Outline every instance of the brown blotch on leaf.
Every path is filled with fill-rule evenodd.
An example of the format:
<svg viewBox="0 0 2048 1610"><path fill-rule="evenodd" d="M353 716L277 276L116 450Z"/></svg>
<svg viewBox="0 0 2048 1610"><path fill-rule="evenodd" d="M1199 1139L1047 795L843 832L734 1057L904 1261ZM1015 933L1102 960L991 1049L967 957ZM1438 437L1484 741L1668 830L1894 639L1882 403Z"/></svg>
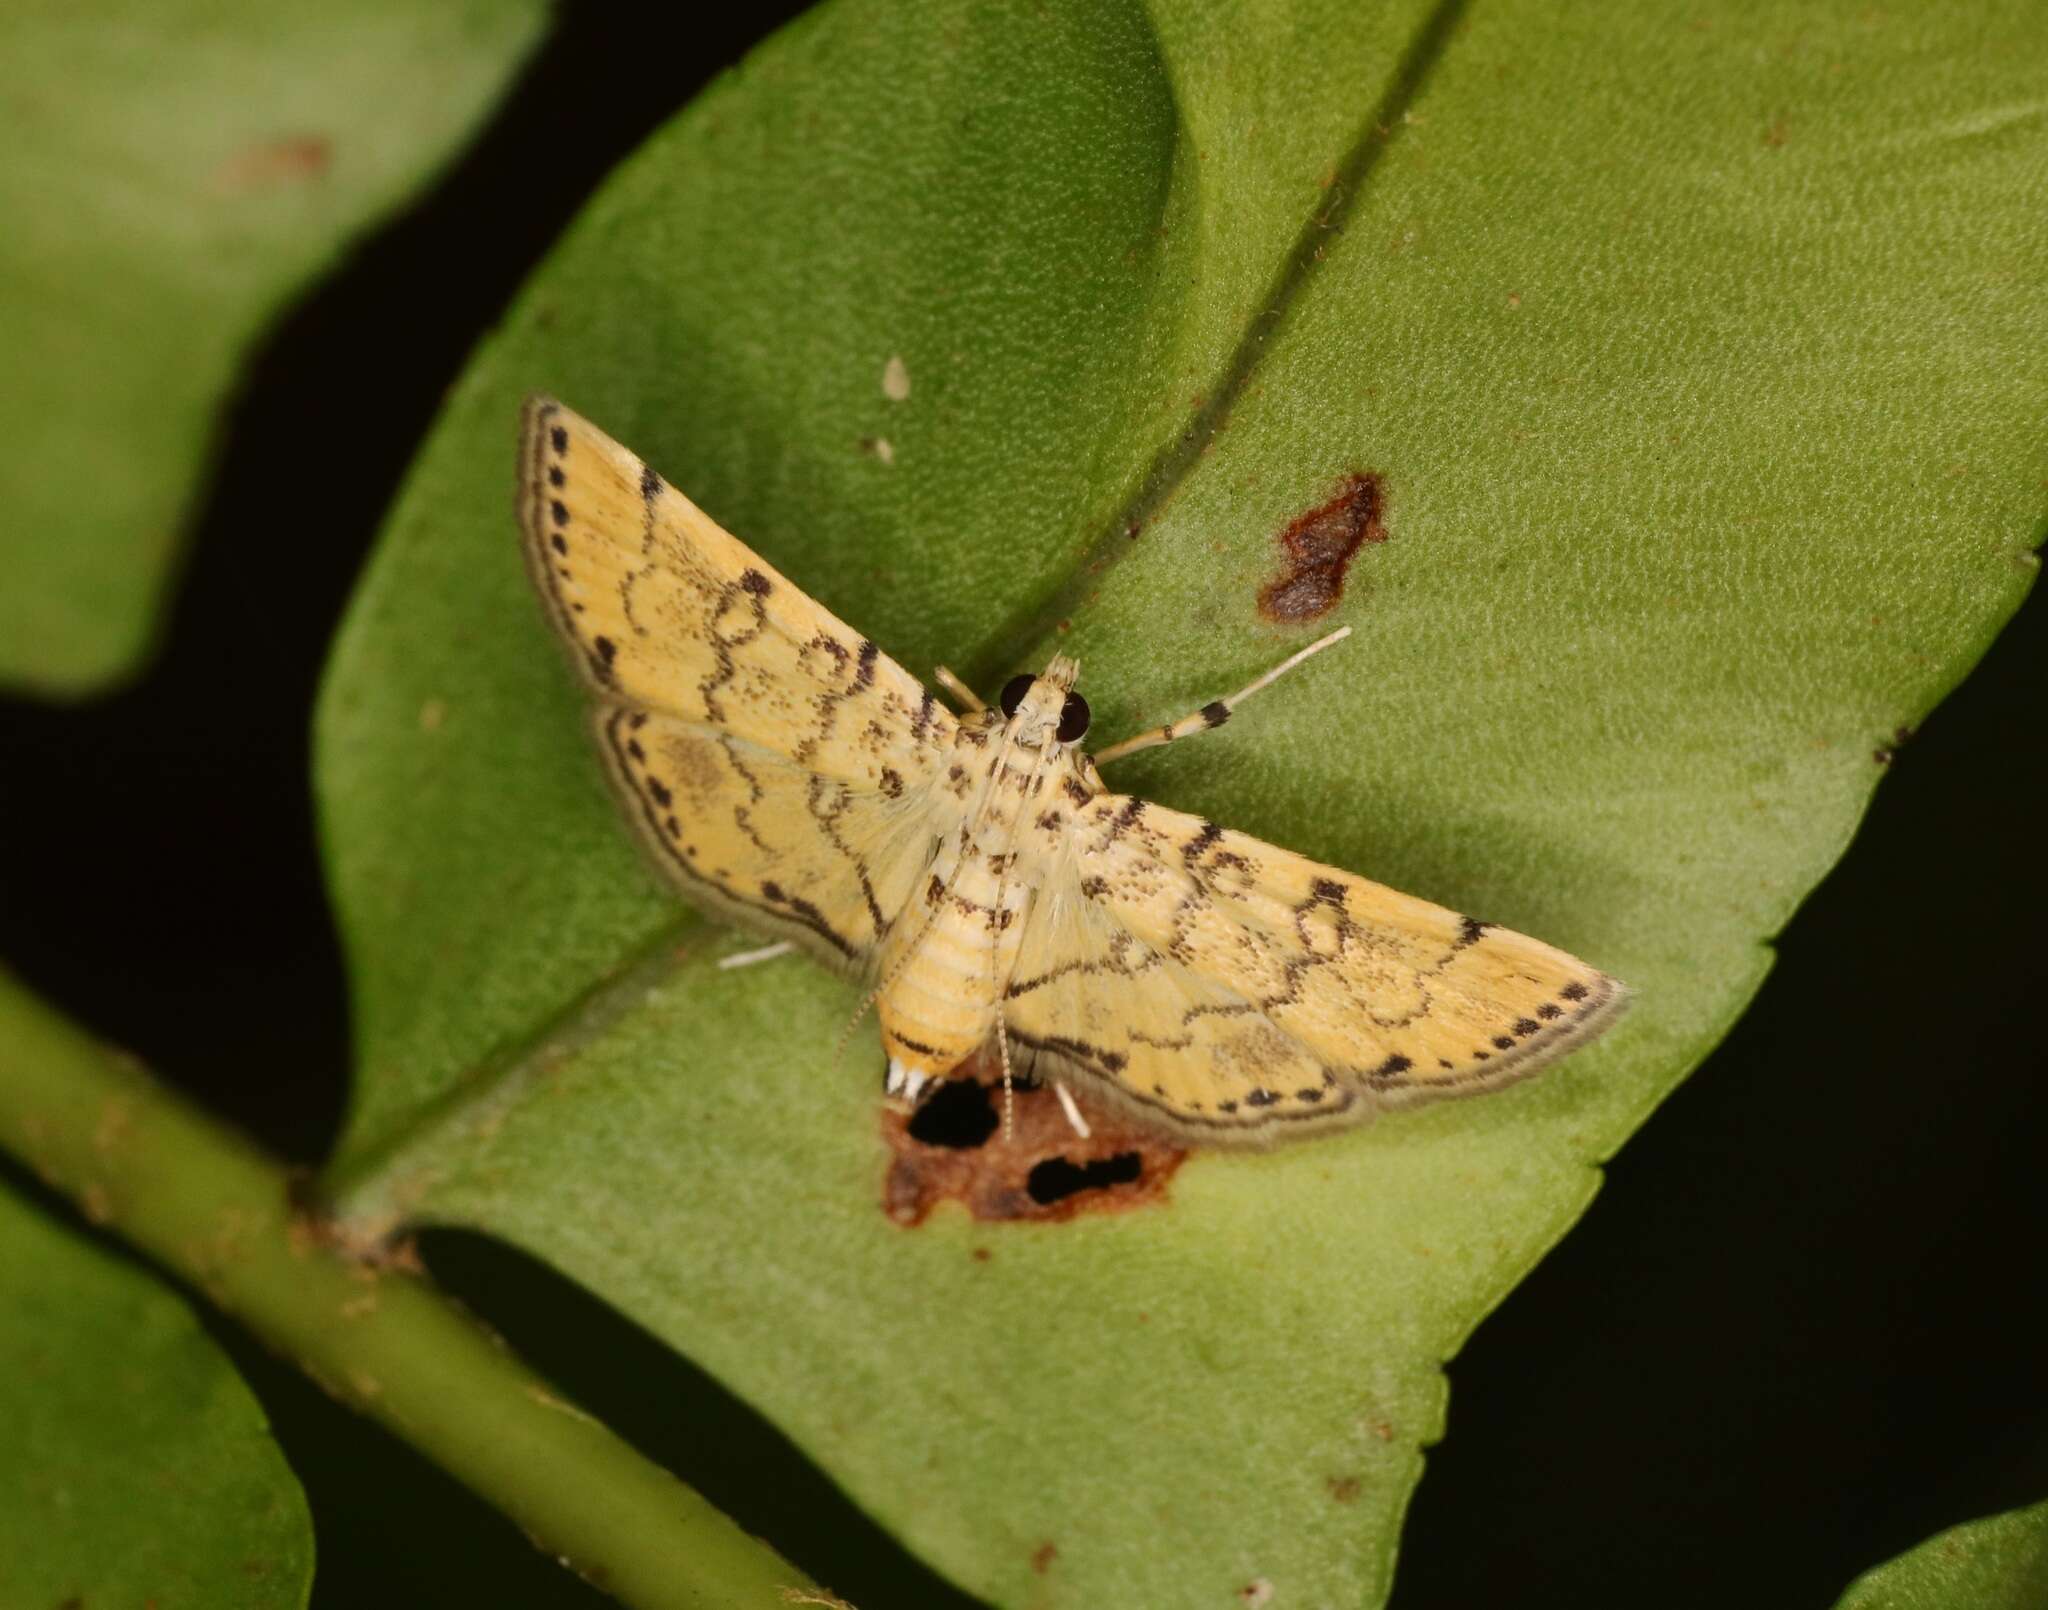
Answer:
<svg viewBox="0 0 2048 1610"><path fill-rule="evenodd" d="M1052 1541L1048 1540L1041 1543L1033 1552L1030 1558L1030 1563L1034 1572L1041 1575L1046 1573L1057 1556L1058 1551L1056 1546Z"/></svg>
<svg viewBox="0 0 2048 1610"><path fill-rule="evenodd" d="M1357 1500L1362 1490L1362 1481L1356 1476L1326 1476L1326 1486L1332 1498L1338 1503L1349 1504Z"/></svg>
<svg viewBox="0 0 2048 1610"><path fill-rule="evenodd" d="M976 1220L1060 1222L1091 1212L1119 1212L1160 1203L1186 1151L1152 1131L1138 1128L1088 1100L1084 1088L1068 1087L1092 1132L1086 1140L1074 1132L1050 1086L1015 1086L1013 1136L1006 1139L1002 1130L1001 1068L992 1045L965 1064L960 1077L943 1082L911 1115L884 1104L879 1127L891 1154L882 1192L884 1212L903 1227L919 1226L941 1201L958 1200Z"/></svg>
<svg viewBox="0 0 2048 1610"><path fill-rule="evenodd" d="M1385 502L1384 482L1378 474L1368 472L1349 475L1336 496L1296 518L1277 538L1283 554L1283 570L1260 589L1258 610L1266 620L1287 625L1314 620L1328 613L1340 600L1349 564L1362 544L1383 542L1388 536L1382 518Z"/></svg>
<svg viewBox="0 0 2048 1610"><path fill-rule="evenodd" d="M280 137L246 146L225 160L215 172L215 183L224 191L239 192L316 179L327 173L333 158L332 142L324 135L301 134Z"/></svg>

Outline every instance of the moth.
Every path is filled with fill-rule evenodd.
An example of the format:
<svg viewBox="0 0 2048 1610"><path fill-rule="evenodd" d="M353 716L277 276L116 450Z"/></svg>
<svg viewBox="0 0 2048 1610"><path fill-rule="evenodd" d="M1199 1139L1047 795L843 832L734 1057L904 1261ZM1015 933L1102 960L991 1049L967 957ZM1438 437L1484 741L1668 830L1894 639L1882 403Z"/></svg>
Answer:
<svg viewBox="0 0 2048 1610"><path fill-rule="evenodd" d="M1382 1111L1492 1090L1533 1073L1610 1025L1626 1002L1624 985L1562 950L1104 785L1102 763L1222 725L1238 702L1341 633L1303 651L1238 694L1091 756L1076 661L1063 655L1008 682L993 709L941 669L959 712L714 522L641 460L556 400L535 396L523 410L517 503L531 578L592 695L599 748L624 809L660 866L690 901L872 982L892 1098L913 1104L993 1040L1007 1070L1053 1085L1085 1134L1067 1085L1181 1140L1265 1144L1360 1122Z"/></svg>

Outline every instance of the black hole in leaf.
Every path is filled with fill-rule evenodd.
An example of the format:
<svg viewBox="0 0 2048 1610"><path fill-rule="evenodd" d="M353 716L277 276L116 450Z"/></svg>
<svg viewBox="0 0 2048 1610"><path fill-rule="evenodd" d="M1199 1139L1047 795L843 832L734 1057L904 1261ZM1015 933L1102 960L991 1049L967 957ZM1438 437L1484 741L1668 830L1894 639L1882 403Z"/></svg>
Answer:
<svg viewBox="0 0 2048 1610"><path fill-rule="evenodd" d="M943 1081L916 1110L906 1127L911 1137L924 1145L954 1149L975 1149L985 1144L999 1127L999 1116L987 1090L973 1079L956 1079Z"/></svg>
<svg viewBox="0 0 2048 1610"><path fill-rule="evenodd" d="M1033 1167L1027 1179L1027 1193L1040 1205L1049 1205L1081 1191L1135 1183L1142 1174L1141 1156L1135 1152L1125 1152L1077 1166L1062 1157L1049 1158Z"/></svg>

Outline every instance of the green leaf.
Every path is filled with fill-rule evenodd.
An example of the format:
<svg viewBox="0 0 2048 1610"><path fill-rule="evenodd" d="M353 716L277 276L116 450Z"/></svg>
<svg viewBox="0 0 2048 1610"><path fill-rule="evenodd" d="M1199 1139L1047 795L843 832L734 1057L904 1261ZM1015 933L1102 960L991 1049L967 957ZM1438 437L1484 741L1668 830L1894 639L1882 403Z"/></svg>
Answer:
<svg viewBox="0 0 2048 1610"><path fill-rule="evenodd" d="M338 645L319 718L318 785L356 987L362 1079L333 1182L357 1221L473 1224L532 1248L690 1355L776 1420L878 1519L968 1589L1003 1604L1216 1603L1271 1582L1277 1603L1366 1603L1385 1593L1402 1509L1445 1413L1441 1361L1584 1209L1607 1157L1739 1014L1769 965L1767 941L1842 850L1897 738L1964 674L2030 585L2044 469L2038 185L2048 134L2029 113L2048 17L2020 5L1876 16L1856 2L1722 8L1683 28L1629 9L1394 7L1369 18L1283 4L906 8L838 0L786 31L655 138L595 197L470 369L416 465ZM622 831L585 736L582 700L528 593L507 508L513 416L526 390L548 389L632 446L774 564L920 674L943 658L986 688L1058 647L1078 654L1105 740L1194 708L1305 640L1258 617L1281 529L1356 471L1386 477L1388 540L1361 553L1336 612L1357 634L1214 735L1131 761L1118 784L1565 945L1633 983L1639 1005L1610 1038L1529 1086L1269 1155L1196 1155L1157 1208L1045 1227L886 1218L873 1040L833 1059L859 992L798 961L719 972L729 934L677 910Z"/></svg>
<svg viewBox="0 0 2048 1610"><path fill-rule="evenodd" d="M428 8L396 0L353 0L311 8L228 0L125 0L83 7L60 0L14 0L0 15L0 101L9 107L8 138L0 147L0 339L10 379L0 394L0 499L10 529L7 584L0 588L0 680L70 697L91 692L133 670L147 650L203 480L218 421L248 350L283 306L336 260L348 241L419 188L479 122L537 38L546 18L542 0L467 0Z"/></svg>
<svg viewBox="0 0 2048 1610"><path fill-rule="evenodd" d="M1859 1577L1838 1602L1836 1610L2035 1610L2048 1601L2048 1502L1955 1526Z"/></svg>
<svg viewBox="0 0 2048 1610"><path fill-rule="evenodd" d="M306 1604L313 1574L313 1535L303 1493L271 1436L261 1407L182 1301L145 1272L54 1225L15 1194L0 1186L0 1453L0 1602L10 1606L203 1605L229 1610L265 1610Z"/></svg>

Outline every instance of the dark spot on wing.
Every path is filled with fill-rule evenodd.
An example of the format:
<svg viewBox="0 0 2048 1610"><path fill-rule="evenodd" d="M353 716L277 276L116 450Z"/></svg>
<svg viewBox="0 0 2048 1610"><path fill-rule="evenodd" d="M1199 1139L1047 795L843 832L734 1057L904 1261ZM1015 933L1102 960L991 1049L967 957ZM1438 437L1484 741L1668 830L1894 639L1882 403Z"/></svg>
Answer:
<svg viewBox="0 0 2048 1610"><path fill-rule="evenodd" d="M646 780L650 795L664 808L671 804L673 796L669 788L657 779L650 777Z"/></svg>
<svg viewBox="0 0 2048 1610"><path fill-rule="evenodd" d="M550 511L553 522L559 527L567 524L569 517L569 512L564 502L558 498L550 501Z"/></svg>
<svg viewBox="0 0 2048 1610"><path fill-rule="evenodd" d="M1589 992L1582 983L1574 982L1560 990L1559 995L1562 1000L1575 1002L1585 999Z"/></svg>
<svg viewBox="0 0 2048 1610"><path fill-rule="evenodd" d="M772 585L766 576L757 570L750 568L743 571L739 579L739 585L746 592L756 597L765 597L772 591Z"/></svg>
<svg viewBox="0 0 2048 1610"><path fill-rule="evenodd" d="M551 536L551 545L558 554L566 556L569 550L565 539L560 533L556 533Z"/></svg>
<svg viewBox="0 0 2048 1610"><path fill-rule="evenodd" d="M651 501L659 495L663 486L662 478L652 467L643 464L640 490L643 500Z"/></svg>
<svg viewBox="0 0 2048 1610"><path fill-rule="evenodd" d="M1385 498L1384 482L1377 473L1350 474L1335 497L1297 517L1277 538L1283 554L1282 569L1259 590L1258 609L1265 620L1285 624L1311 621L1328 613L1341 599L1347 568L1363 543L1384 541L1388 535L1382 520Z"/></svg>
<svg viewBox="0 0 2048 1610"><path fill-rule="evenodd" d="M904 789L903 779L894 769L884 767L880 773L879 784L882 794L892 799L900 797Z"/></svg>
<svg viewBox="0 0 2048 1610"><path fill-rule="evenodd" d="M555 425L550 432L550 439L554 452L559 455L566 455L568 444L568 434L566 428L560 425Z"/></svg>

